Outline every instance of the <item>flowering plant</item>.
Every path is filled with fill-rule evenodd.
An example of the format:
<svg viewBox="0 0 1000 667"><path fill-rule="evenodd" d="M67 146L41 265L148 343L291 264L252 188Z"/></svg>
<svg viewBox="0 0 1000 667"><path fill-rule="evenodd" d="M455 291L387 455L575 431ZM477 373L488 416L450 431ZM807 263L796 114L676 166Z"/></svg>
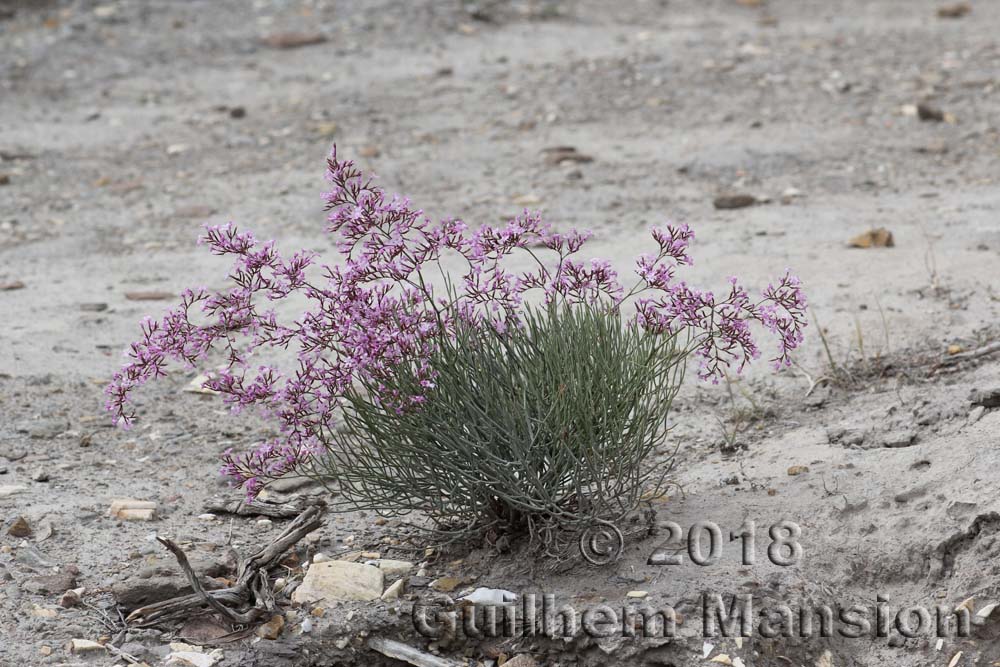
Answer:
<svg viewBox="0 0 1000 667"><path fill-rule="evenodd" d="M195 365L216 349L227 355L223 369L210 373L203 387L219 392L235 411L253 406L278 423L280 435L245 452L227 451L223 471L254 497L266 481L301 469L336 445L348 395L362 385L378 403L398 416L420 408L434 393L438 371L431 362L441 345L469 328L503 336L523 329L532 292L545 304L598 309L625 319L651 336L685 337L682 356L693 354L700 360L700 377L716 381L730 366L739 370L761 354L750 329L755 322L778 337L773 360L778 367L790 364L789 355L802 341L806 302L797 279L787 272L754 301L734 277L723 295L694 288L675 277L678 268L692 263L688 246L695 235L687 225L667 225L652 232L658 251L636 259L636 283L627 291L608 261L576 259L590 235L579 232L558 233L545 226L538 215L526 211L503 225L472 229L456 218L433 222L403 198L388 196L349 161L339 159L335 147L326 164L331 190L324 195L329 213L327 231L335 237L339 264L321 264L312 252L279 253L273 241L262 242L231 224L207 227L202 240L214 254L233 256L232 289L214 293L205 288L184 290L180 303L158 320L144 319L141 339L131 345L127 362L107 388L108 408L125 427L135 419L128 399L137 386L166 373L169 360ZM310 304L297 320L284 320L268 305L296 294ZM289 368L256 360L269 348L292 349L298 361ZM453 253L464 267L457 275L446 272L442 258ZM514 254L523 254L532 268L520 271L509 268ZM404 366L414 379L403 392L396 373Z"/></svg>

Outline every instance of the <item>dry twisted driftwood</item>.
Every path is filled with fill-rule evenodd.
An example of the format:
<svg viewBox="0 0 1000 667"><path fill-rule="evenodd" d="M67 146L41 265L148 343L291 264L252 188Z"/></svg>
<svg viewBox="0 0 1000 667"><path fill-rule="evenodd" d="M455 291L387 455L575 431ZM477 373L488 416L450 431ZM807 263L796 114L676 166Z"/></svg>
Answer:
<svg viewBox="0 0 1000 667"><path fill-rule="evenodd" d="M309 506L326 504L321 494L298 496L286 502L280 502L268 499L258 499L251 501L242 498L229 500L217 497L210 500L206 507L206 511L211 512L233 514L239 516L265 516L275 518L289 518L298 515Z"/></svg>
<svg viewBox="0 0 1000 667"><path fill-rule="evenodd" d="M199 610L214 611L233 624L245 625L266 619L274 609L274 599L269 578L268 571L280 562L286 551L307 535L321 526L321 507L313 506L304 511L270 544L247 559L241 559L237 572L237 580L234 586L218 590L206 591L180 547L168 539L156 538L173 553L192 586L194 593L145 606L131 612L125 621L140 628L190 617L192 613Z"/></svg>

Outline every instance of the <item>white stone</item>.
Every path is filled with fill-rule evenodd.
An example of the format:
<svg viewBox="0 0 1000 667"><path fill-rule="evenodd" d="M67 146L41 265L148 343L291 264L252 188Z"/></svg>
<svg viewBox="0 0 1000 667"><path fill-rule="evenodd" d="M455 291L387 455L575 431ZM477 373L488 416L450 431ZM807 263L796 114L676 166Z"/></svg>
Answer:
<svg viewBox="0 0 1000 667"><path fill-rule="evenodd" d="M399 599L404 590L406 579L400 579L388 587L382 595L380 600L387 601L391 601Z"/></svg>
<svg viewBox="0 0 1000 667"><path fill-rule="evenodd" d="M986 409L984 406L978 406L973 408L968 415L967 420L970 425L974 424L980 420L984 414Z"/></svg>
<svg viewBox="0 0 1000 667"><path fill-rule="evenodd" d="M179 651L170 653L167 657L166 666L174 665L186 667L211 667L216 663L216 659L208 654L190 651Z"/></svg>
<svg viewBox="0 0 1000 667"><path fill-rule="evenodd" d="M70 643L70 652L75 654L98 651L105 651L104 646L94 641L83 639L72 639Z"/></svg>
<svg viewBox="0 0 1000 667"><path fill-rule="evenodd" d="M458 599L470 602L474 604L487 605L501 605L510 604L516 601L517 595L513 592L501 589L495 589L480 587L470 593Z"/></svg>
<svg viewBox="0 0 1000 667"><path fill-rule="evenodd" d="M208 395L218 395L220 392L204 387L204 383L210 379L206 374L201 374L192 379L183 391L190 393L194 393Z"/></svg>
<svg viewBox="0 0 1000 667"><path fill-rule="evenodd" d="M192 645L182 642L169 642L169 647L172 652L196 652L200 653L204 652L202 646Z"/></svg>
<svg viewBox="0 0 1000 667"><path fill-rule="evenodd" d="M459 662L444 658L416 649L401 642L377 637L368 640L369 648L387 657L405 662L416 667L459 667Z"/></svg>
<svg viewBox="0 0 1000 667"><path fill-rule="evenodd" d="M116 499L112 501L109 511L109 515L113 518L117 518L123 520L139 520L148 521L154 518L157 505L154 501L141 501L130 499Z"/></svg>
<svg viewBox="0 0 1000 667"><path fill-rule="evenodd" d="M301 603L310 602L342 600L357 601L367 601L379 599L383 592L384 573L378 568L360 563L341 561L329 561L312 564L302 582L293 593L293 600Z"/></svg>
<svg viewBox="0 0 1000 667"><path fill-rule="evenodd" d="M371 562L378 567L388 576L396 576L406 574L412 570L414 566L413 562L399 560L385 559L379 559Z"/></svg>

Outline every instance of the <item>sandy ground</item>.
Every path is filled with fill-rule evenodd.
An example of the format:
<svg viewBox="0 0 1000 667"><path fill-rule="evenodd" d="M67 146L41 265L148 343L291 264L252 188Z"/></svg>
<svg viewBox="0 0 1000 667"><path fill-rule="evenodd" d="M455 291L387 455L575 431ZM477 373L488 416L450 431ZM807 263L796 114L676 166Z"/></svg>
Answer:
<svg viewBox="0 0 1000 667"><path fill-rule="evenodd" d="M753 593L755 600L838 604L957 605L972 596L975 611L1000 598L999 412L974 408L970 392L1000 388L1000 364L994 356L935 371L947 350L969 352L995 341L1000 303L1000 4L980 0L961 18L938 18L938 3L924 0L715 0L538 2L193 0L186 2L0 2L0 489L0 629L0 664L112 664L110 655L68 654L69 640L119 636L114 589L178 574L151 534L170 535L207 560L254 549L280 530L251 518L200 520L213 496L232 497L216 475L219 452L260 438L265 426L230 417L213 398L181 391L192 377L180 374L143 394L141 423L129 433L113 430L101 408L101 391L142 318L170 302L135 300L197 284L221 287L228 267L194 245L202 222L233 220L288 248L328 249L321 208L323 158L332 143L434 215L495 223L529 204L557 224L595 230L592 252L625 263L649 245L644 229L668 218L693 224L698 234L693 279L717 285L731 272L758 284L789 266L801 275L840 372L834 371L813 326L795 373L756 372L734 389L690 385L679 402L673 439L681 444L677 480L685 490L658 506L660 518L684 526L714 520L726 533L753 519L760 533L782 519L800 524L805 558L790 568L767 563L760 540L757 565L740 565L738 542L728 542L717 565L647 566L656 539L630 542L620 562L602 569L575 563L559 574L483 553L428 564L428 575L458 574L474 585L556 594L577 604L622 604L628 590L648 590L650 602L683 610L688 634L670 643L507 641L505 654L530 653L542 664L706 665L695 607L704 592ZM990 665L1000 658L995 615L968 638L870 638L707 640L734 664L851 665ZM281 639L226 644L219 665L382 664L358 635L371 629L427 649L403 621L404 611L384 603L331 608L306 635L293 613ZM331 518L305 553L387 548L403 529L351 514ZM158 521L118 523L106 517L109 502L121 496L158 502ZM162 663L173 634L130 633L129 650L151 665ZM495 665L495 641L435 646L442 654ZM849 249L848 239L878 226L893 232L894 248ZM263 37L319 31L325 42L278 49ZM64 610L56 605L75 566L86 605ZM570 145L594 161L549 165L543 148ZM715 210L717 194L751 193L759 203L739 210ZM17 515L34 529L26 539L7 534ZM918 103L942 113L939 121L919 117ZM46 588L38 577L64 577Z"/></svg>

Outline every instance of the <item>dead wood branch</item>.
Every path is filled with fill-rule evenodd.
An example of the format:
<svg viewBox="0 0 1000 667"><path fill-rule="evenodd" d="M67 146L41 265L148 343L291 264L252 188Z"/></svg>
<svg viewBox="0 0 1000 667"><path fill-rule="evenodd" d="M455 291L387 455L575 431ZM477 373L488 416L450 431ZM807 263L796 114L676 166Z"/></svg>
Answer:
<svg viewBox="0 0 1000 667"><path fill-rule="evenodd" d="M257 499L253 501L238 499L226 500L218 497L210 500L205 509L209 512L233 514L239 516L264 516L274 518L290 518L298 515L308 507L316 505L323 506L325 502L320 495L302 495L285 502L281 502L265 499Z"/></svg>
<svg viewBox="0 0 1000 667"><path fill-rule="evenodd" d="M142 628L188 618L195 612L215 612L234 625L248 625L268 617L274 609L274 597L268 572L279 563L287 551L307 535L322 526L321 506L313 506L304 511L271 543L246 559L241 559L238 567L236 585L218 590L206 591L181 549L169 540L158 538L174 555L195 592L135 609L126 619L134 627Z"/></svg>

